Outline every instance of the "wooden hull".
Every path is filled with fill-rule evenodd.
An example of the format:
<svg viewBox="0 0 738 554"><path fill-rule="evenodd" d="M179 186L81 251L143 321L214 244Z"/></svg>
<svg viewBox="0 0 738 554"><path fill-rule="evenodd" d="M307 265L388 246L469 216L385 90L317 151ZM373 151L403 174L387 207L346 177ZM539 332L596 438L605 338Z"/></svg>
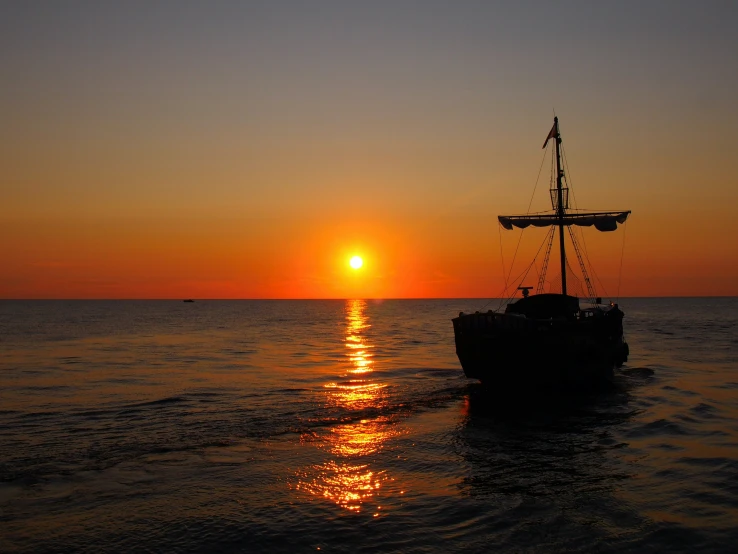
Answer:
<svg viewBox="0 0 738 554"><path fill-rule="evenodd" d="M623 341L622 334L606 317L555 321L525 318L517 315L488 312L463 315L453 319L457 354L466 377L477 379L500 390L522 389L589 388L606 384L613 379L615 367L620 367L627 358L627 344Z"/></svg>

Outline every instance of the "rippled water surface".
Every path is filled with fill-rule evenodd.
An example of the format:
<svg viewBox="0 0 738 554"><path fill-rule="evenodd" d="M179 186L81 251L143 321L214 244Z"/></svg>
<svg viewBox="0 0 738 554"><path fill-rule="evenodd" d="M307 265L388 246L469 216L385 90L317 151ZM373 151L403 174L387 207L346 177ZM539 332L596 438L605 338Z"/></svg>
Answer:
<svg viewBox="0 0 738 554"><path fill-rule="evenodd" d="M634 299L621 301L631 356L612 390L582 397L495 401L477 383L464 379L454 352L451 318L460 311L479 309L484 302L464 300L318 301L70 301L0 302L0 552L112 552L129 551L196 552L321 551L331 552L572 551L731 552L738 542L738 299Z"/></svg>

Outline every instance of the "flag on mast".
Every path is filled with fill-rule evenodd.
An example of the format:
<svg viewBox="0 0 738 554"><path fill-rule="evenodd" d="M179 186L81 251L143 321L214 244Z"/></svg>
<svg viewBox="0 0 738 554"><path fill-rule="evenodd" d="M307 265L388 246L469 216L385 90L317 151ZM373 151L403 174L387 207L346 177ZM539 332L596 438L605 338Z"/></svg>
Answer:
<svg viewBox="0 0 738 554"><path fill-rule="evenodd" d="M557 122L554 122L554 123L546 139L542 148L546 149L545 148L549 140L550 139L555 137L556 135Z"/></svg>

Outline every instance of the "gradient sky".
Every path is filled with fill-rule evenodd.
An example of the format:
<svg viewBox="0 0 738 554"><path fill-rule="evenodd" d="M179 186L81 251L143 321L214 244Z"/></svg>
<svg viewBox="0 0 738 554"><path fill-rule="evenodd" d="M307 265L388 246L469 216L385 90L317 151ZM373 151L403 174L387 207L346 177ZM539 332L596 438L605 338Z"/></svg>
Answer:
<svg viewBox="0 0 738 554"><path fill-rule="evenodd" d="M86 2L4 1L0 7L0 109L0 298L189 298L491 297L502 292L504 254L507 272L520 232L498 231L496 214L525 212L535 185L554 111L559 116L572 185L580 208L634 210L626 228L622 281L618 281L624 233L586 233L589 254L609 296L738 295L738 157L734 153L738 136L738 4L734 2L494 2L490 1L298 2ZM543 230L526 230L513 274L519 272L543 239ZM532 209L548 209L548 175L545 167ZM364 256L365 267L355 272L347 264L352 254Z"/></svg>

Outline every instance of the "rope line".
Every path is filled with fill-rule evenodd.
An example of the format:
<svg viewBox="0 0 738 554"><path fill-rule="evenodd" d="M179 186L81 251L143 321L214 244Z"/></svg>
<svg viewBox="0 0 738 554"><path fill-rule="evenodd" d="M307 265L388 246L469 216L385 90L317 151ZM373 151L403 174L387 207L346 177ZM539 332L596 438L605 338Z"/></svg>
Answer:
<svg viewBox="0 0 738 554"><path fill-rule="evenodd" d="M508 272L506 278L506 273L503 259L503 277L505 286L502 292L503 295L505 295L510 282L509 277L512 273L523 234L524 230L522 230L519 237L511 264L510 271ZM527 210L525 215L530 215L530 211L540 178L543 166L546 160L547 152L544 152L536 180L533 192L531 196ZM500 241L500 247L502 253L502 241L501 232L498 226L498 230ZM491 299L481 308L485 307L491 303L492 299Z"/></svg>
<svg viewBox="0 0 738 554"><path fill-rule="evenodd" d="M532 205L535 194L542 170L543 164L545 163L547 152L544 152L541 164L539 170L534 188L526 213L526 215L530 215L530 209Z"/></svg>
<svg viewBox="0 0 738 554"><path fill-rule="evenodd" d="M535 263L543 247L543 245L547 243L548 233L540 245L532 261L523 272L520 273L512 283L513 284L517 282L522 282L526 279L528 274ZM512 291L508 291L505 288L504 294L510 293L509 296L500 297L500 303L497 310L498 311L501 309L502 305L505 301L510 301L516 292ZM489 304L491 301L484 306Z"/></svg>
<svg viewBox="0 0 738 554"><path fill-rule="evenodd" d="M627 219L623 226L623 238L621 252L621 257L619 273L618 280L618 284L616 298L616 302L619 302L619 297L621 282L623 263L624 256L625 240L625 236L627 228Z"/></svg>
<svg viewBox="0 0 738 554"><path fill-rule="evenodd" d="M500 291L499 295L490 299L478 310L481 311L495 300L500 300L500 304L498 305L497 312L501 309L503 303L512 299L514 292L509 296L507 296L507 286ZM524 280L533 265L536 261L538 255L545 242L545 239L539 248L532 262L521 273L517 275L515 279L510 281L513 283Z"/></svg>
<svg viewBox="0 0 738 554"><path fill-rule="evenodd" d="M506 290L508 285L507 275L505 267L504 256L504 250L503 252L501 225L498 221L498 233L500 249L501 257L502 268L503 280L505 287L506 288L502 290Z"/></svg>
<svg viewBox="0 0 738 554"><path fill-rule="evenodd" d="M534 188L533 194L531 196L528 207L526 211L526 215L530 215L530 211L540 178L541 172L546 159L546 152L544 152L541 164L540 165L539 170ZM512 272L522 238L525 229L523 229L520 234L511 264L510 273ZM506 281L506 291L507 289L507 285L510 281Z"/></svg>

